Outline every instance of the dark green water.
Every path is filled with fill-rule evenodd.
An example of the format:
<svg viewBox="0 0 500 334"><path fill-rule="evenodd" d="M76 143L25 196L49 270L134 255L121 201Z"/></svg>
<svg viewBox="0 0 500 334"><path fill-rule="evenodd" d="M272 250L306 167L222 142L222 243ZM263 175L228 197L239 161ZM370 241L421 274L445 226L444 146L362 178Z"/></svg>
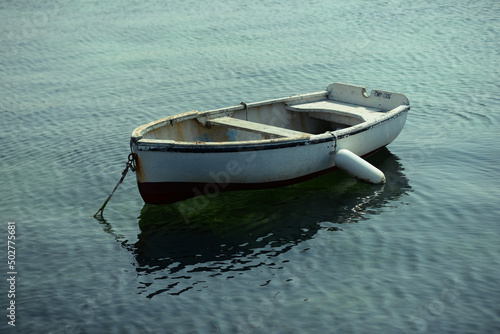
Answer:
<svg viewBox="0 0 500 334"><path fill-rule="evenodd" d="M240 1L127 1L112 4L89 1L1 2L0 7L0 246L1 332L40 333L500 333L499 175L500 171L499 27L500 4L496 1L259 1L247 4ZM387 174L388 182L383 187L362 184L339 172L300 185L268 191L227 193L168 206L143 205L132 174L127 177L107 207L102 221L91 218L118 180L127 158L130 134L137 125L190 110L203 110L321 90L336 81L408 94L412 107L403 133L389 146L369 159ZM8 238L8 222L15 222L16 264L15 297L9 297ZM15 301L15 327L8 324L9 302Z"/></svg>

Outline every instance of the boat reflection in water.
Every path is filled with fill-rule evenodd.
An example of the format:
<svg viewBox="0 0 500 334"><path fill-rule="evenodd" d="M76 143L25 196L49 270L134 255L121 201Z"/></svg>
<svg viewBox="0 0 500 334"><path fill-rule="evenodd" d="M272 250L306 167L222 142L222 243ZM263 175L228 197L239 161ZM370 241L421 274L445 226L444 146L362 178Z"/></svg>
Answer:
<svg viewBox="0 0 500 334"><path fill-rule="evenodd" d="M268 269L281 269L277 257L303 241L312 238L319 229L341 230L340 224L357 222L364 219L367 214L376 214L390 202L396 201L411 188L396 157L384 148L367 159L385 172L388 181L383 185L373 185L362 183L341 172L335 172L304 183L279 189L220 193L207 197L199 197L174 204L157 206L144 205L139 220L140 232L137 243L127 246L134 254L137 262L137 272L142 278L139 290L150 298L160 293L179 294L191 289L202 289L212 277L232 278L245 271L264 266Z"/></svg>

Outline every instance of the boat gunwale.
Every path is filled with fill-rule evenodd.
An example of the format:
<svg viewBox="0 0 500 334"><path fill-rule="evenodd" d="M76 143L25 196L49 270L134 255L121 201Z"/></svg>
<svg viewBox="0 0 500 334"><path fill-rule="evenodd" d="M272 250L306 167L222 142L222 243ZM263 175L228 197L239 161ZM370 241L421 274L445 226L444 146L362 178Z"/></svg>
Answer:
<svg viewBox="0 0 500 334"><path fill-rule="evenodd" d="M131 146L135 146L140 151L205 151L233 151L251 147L269 148L307 144L313 144L327 141L338 140L370 129L391 119L398 117L410 109L409 101L405 98L400 105L381 113L380 117L369 119L348 127L308 136L295 136L276 138L239 141L204 142L200 141L180 141L172 139L166 139L142 138L145 134L159 128L181 122L195 119L205 125L209 120L220 117L232 117L235 111L282 103L286 105L300 104L302 102L306 103L312 100L330 100L335 89L335 85L360 89L365 98L371 98L372 94L378 96L386 91L372 90L370 96L366 95L366 88L338 83L334 83L328 86L326 90L251 103L242 102L238 105L200 112L196 111L191 111L170 116L144 124L134 129L130 142ZM362 106L362 104L354 104Z"/></svg>
<svg viewBox="0 0 500 334"><path fill-rule="evenodd" d="M361 133L394 119L399 117L410 110L410 105L401 105L380 115L380 118L370 121L366 121L350 127L333 131L327 131L323 133L306 137L287 137L271 139L264 139L248 141L220 142L189 142L160 139L140 139L136 141L131 140L131 144L135 143L138 151L180 152L238 152L252 150L272 149L317 144L337 140Z"/></svg>

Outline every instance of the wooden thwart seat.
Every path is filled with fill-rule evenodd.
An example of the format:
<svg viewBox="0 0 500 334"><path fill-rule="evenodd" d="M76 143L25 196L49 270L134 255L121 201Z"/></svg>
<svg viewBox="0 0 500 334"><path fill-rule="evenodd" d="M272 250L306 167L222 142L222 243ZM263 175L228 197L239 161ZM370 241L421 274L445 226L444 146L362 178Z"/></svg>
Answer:
<svg viewBox="0 0 500 334"><path fill-rule="evenodd" d="M299 131L258 123L234 118L230 117L221 117L213 119L207 121L207 125L211 126L215 125L228 127L261 134L278 137L307 137L311 136L311 134Z"/></svg>

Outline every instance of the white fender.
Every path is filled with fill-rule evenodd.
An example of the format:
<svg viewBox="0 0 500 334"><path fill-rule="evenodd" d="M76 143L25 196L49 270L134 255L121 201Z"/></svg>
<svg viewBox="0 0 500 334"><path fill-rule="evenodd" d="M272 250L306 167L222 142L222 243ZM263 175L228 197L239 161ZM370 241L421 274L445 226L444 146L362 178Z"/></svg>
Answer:
<svg viewBox="0 0 500 334"><path fill-rule="evenodd" d="M333 157L336 166L341 169L344 170L351 175L362 181L371 183L375 184L379 184L384 183L386 179L384 174L379 169L372 165L368 162L352 152L346 149L341 149L335 153Z"/></svg>

